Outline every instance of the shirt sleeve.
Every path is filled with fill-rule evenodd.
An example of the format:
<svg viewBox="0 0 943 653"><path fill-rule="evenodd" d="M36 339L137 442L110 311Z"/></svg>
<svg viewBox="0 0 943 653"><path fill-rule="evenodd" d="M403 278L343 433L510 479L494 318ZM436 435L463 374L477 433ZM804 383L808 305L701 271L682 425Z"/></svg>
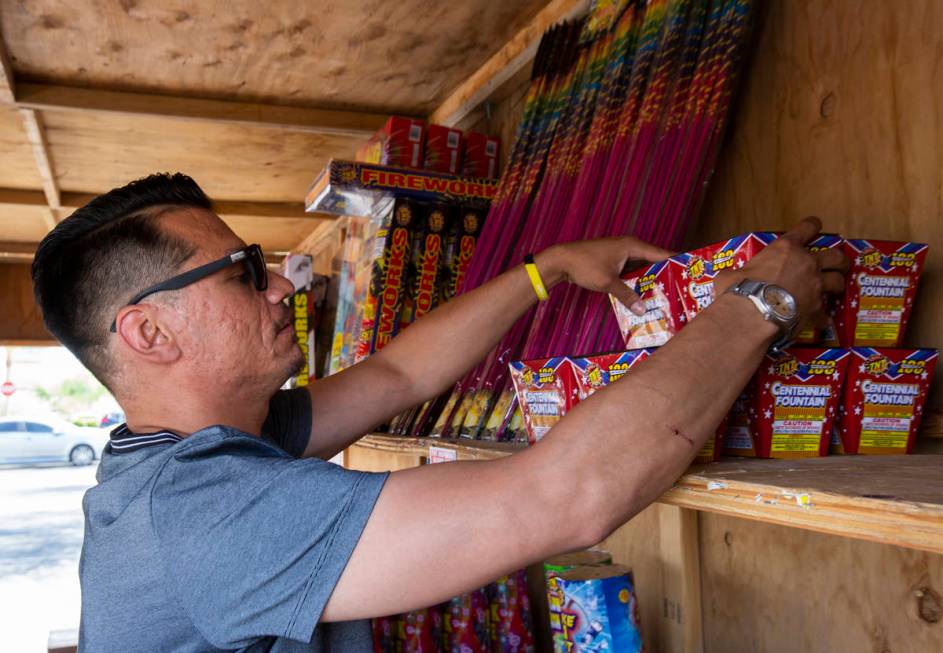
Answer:
<svg viewBox="0 0 943 653"><path fill-rule="evenodd" d="M262 427L263 436L274 442L293 457L298 458L302 456L310 438L312 419L312 408L310 395L304 386L289 390L280 390L272 398L269 405L269 412Z"/></svg>
<svg viewBox="0 0 943 653"><path fill-rule="evenodd" d="M308 642L374 507L387 475L353 472L319 459L292 459L265 442L246 436L222 436L212 442L180 452L167 464L156 479L151 494L151 519L171 585L203 636L218 649L242 648L261 638L273 636Z"/></svg>

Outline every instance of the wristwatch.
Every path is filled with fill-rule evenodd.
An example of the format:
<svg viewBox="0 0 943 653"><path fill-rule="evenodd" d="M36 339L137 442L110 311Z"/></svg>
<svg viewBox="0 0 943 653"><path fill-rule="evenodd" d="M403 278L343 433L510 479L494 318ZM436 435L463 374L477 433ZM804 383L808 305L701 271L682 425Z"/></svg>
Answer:
<svg viewBox="0 0 943 653"><path fill-rule="evenodd" d="M732 287L728 288L727 292L745 297L755 305L765 319L777 325L780 330L780 336L771 344L770 351L776 355L791 344L793 336L798 325L798 314L795 300L791 293L780 286L764 282L744 279Z"/></svg>

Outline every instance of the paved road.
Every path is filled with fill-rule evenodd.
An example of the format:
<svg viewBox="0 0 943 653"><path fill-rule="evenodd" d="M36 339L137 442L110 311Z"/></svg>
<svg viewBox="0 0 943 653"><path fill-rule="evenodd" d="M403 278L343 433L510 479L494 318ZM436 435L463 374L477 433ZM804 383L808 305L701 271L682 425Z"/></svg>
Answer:
<svg viewBox="0 0 943 653"><path fill-rule="evenodd" d="M47 466L15 467L0 465L0 613L3 626L0 635L0 650L20 653L45 653L48 631L78 628L80 597L78 578L78 565L83 533L81 502L84 491L93 485L96 467Z"/></svg>

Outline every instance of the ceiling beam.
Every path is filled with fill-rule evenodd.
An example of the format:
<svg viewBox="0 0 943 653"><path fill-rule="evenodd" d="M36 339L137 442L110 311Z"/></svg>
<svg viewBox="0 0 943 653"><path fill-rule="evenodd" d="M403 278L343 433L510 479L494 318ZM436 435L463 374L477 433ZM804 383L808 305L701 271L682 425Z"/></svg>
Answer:
<svg viewBox="0 0 943 653"><path fill-rule="evenodd" d="M6 103L10 103L14 101L14 79L11 65L2 38L0 38L0 102Z"/></svg>
<svg viewBox="0 0 943 653"><path fill-rule="evenodd" d="M525 27L520 30L496 53L452 92L429 116L429 122L453 127L488 99L499 87L532 62L544 32L555 23L582 15L588 11L590 0L551 0Z"/></svg>
<svg viewBox="0 0 943 653"><path fill-rule="evenodd" d="M305 212L303 202L273 202L230 200L218 200L213 202L217 213L226 216L241 216L265 218L293 218L313 220L336 220L337 216L330 214ZM38 191L0 188L0 205L7 205L37 207L47 206L46 198L43 192ZM60 210L72 211L85 205L94 198L95 194L69 192L61 192Z"/></svg>
<svg viewBox="0 0 943 653"><path fill-rule="evenodd" d="M24 262L28 263L32 261L38 248L39 243L7 242L0 241L0 263L9 262ZM266 262L270 265L280 265L284 258L289 253L284 251L265 252Z"/></svg>
<svg viewBox="0 0 943 653"><path fill-rule="evenodd" d="M22 109L20 110L28 140L31 146L38 173L41 179L43 190L47 205L47 209L43 214L47 230L51 230L59 222L59 211L62 207L60 193L53 170L49 148L41 118L33 109Z"/></svg>
<svg viewBox="0 0 943 653"><path fill-rule="evenodd" d="M194 121L207 121L269 128L289 131L339 135L360 138L367 138L383 125L388 116L384 114L332 110L154 94L114 91L22 82L15 86L15 102L18 107L49 111L103 112L173 118Z"/></svg>
<svg viewBox="0 0 943 653"><path fill-rule="evenodd" d="M38 245L34 243L8 242L0 242L0 262L31 262L33 258Z"/></svg>

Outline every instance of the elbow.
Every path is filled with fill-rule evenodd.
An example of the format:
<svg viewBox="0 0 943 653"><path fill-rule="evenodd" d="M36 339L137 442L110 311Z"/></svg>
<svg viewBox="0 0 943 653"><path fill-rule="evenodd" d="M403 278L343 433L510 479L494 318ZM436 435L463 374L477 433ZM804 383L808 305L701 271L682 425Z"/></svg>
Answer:
<svg viewBox="0 0 943 653"><path fill-rule="evenodd" d="M567 508L568 522L574 526L570 535L573 549L585 549L596 545L607 538L623 523L624 519L619 508L621 503L618 497L613 496L611 489L597 479L588 479L580 484L579 490L571 494Z"/></svg>

